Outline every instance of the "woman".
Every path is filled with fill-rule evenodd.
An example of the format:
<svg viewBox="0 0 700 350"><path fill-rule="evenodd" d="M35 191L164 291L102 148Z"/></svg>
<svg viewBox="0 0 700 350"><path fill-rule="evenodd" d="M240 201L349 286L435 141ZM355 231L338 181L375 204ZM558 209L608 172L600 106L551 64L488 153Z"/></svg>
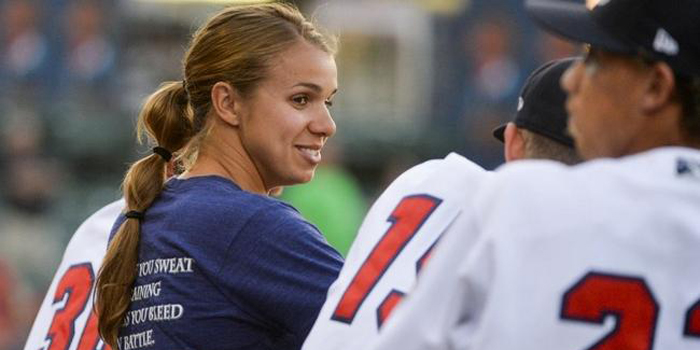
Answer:
<svg viewBox="0 0 700 350"><path fill-rule="evenodd" d="M101 336L114 349L299 349L325 298L327 288L336 278L343 261L336 251L329 247L316 228L304 220L294 209L267 195L277 187L310 181L321 158L321 149L336 129L328 109L338 86L332 45L294 7L278 4L231 7L215 15L196 32L183 62L185 81L166 83L148 99L139 116L139 131L146 131L156 145L153 153L132 165L123 184L128 213L119 221L98 277L96 306ZM168 167L178 165L180 176L165 181Z"/></svg>

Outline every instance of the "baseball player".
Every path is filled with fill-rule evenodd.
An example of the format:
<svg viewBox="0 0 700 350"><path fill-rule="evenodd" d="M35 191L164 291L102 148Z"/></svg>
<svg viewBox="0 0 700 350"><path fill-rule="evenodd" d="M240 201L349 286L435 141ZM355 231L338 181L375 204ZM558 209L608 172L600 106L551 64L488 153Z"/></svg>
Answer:
<svg viewBox="0 0 700 350"><path fill-rule="evenodd" d="M568 69L561 82L568 94L569 126L581 155L588 159L600 158L569 169L551 163L531 161L508 165L485 180L474 201L475 205L452 225L461 233L446 237L424 272L416 290L397 311L371 349L629 349L696 349L700 343L700 281L695 267L700 265L700 78L700 3L696 0L604 0L589 12L582 4L552 0L528 1L527 10L543 27L573 40L591 44L585 59ZM446 265L460 236L469 236L475 231L481 236L470 252ZM434 288L454 290L448 300L430 293ZM421 320L421 313L432 322Z"/></svg>
<svg viewBox="0 0 700 350"><path fill-rule="evenodd" d="M111 228L125 206L124 200L118 200L102 208L87 219L76 231L69 243L53 280L40 308L24 348L25 350L52 349L100 350L109 348L100 339L97 329L97 319L93 311L94 282L105 252Z"/></svg>
<svg viewBox="0 0 700 350"><path fill-rule="evenodd" d="M351 248L339 277L329 290L327 299L303 347L304 350L327 349L363 349L375 338L394 308L413 287L417 276L439 238L448 231L465 207L470 205L474 193L489 172L454 152L443 159L429 160L410 169L398 177L382 194L373 205L366 217ZM574 164L578 159L573 148L573 142L565 132L566 127L565 96L559 85L559 78L572 61L569 59L547 63L530 76L521 94L521 102L514 121L496 129L494 135L505 143L505 156L507 161L525 158L548 158ZM464 251L471 245L475 236L461 235Z"/></svg>

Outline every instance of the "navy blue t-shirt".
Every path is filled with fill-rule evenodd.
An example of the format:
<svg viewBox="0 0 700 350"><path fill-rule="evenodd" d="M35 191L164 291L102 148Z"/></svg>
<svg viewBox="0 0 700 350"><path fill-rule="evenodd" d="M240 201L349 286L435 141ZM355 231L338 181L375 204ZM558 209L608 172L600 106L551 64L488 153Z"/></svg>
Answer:
<svg viewBox="0 0 700 350"><path fill-rule="evenodd" d="M147 211L141 229L137 275L130 306L119 334L118 342L121 349L175 350L262 349L300 349L325 299L328 287L336 278L343 262L341 256L329 246L316 228L305 220L291 206L272 198L243 191L234 183L222 177L204 176L185 180L173 179L168 181L162 193Z"/></svg>

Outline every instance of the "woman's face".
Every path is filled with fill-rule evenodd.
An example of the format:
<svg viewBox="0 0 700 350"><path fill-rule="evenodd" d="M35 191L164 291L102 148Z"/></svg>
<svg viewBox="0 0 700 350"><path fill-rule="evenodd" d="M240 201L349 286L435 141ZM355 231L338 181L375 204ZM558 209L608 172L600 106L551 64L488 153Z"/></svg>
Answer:
<svg viewBox="0 0 700 350"><path fill-rule="evenodd" d="M337 90L337 70L333 56L304 41L300 41L276 57L271 63L267 78L261 82L248 98L241 101L240 136L245 150L250 157L267 188L308 182L313 178L314 172L321 159L321 150L326 142L337 130L329 110L332 99Z"/></svg>

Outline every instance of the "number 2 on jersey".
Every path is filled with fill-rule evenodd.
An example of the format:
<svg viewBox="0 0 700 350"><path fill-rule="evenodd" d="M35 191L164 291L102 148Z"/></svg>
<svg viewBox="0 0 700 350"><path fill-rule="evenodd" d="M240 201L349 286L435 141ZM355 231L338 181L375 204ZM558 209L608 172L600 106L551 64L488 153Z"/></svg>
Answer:
<svg viewBox="0 0 700 350"><path fill-rule="evenodd" d="M443 200L427 195L414 195L404 197L393 211L388 220L392 224L375 246L352 280L336 307L331 319L345 323L351 324L357 312L368 295L387 270L391 264ZM379 316L381 325L382 315L388 315L391 309L380 310Z"/></svg>
<svg viewBox="0 0 700 350"><path fill-rule="evenodd" d="M77 318L87 310L90 314L79 341L77 350L96 350L100 339L97 330L97 318L94 312L87 305L93 287L94 273L90 263L82 263L70 267L64 274L58 283L54 297L54 305L66 298L63 308L56 310L46 338L51 343L47 350L68 350L75 335ZM105 346L105 350L110 348Z"/></svg>
<svg viewBox="0 0 700 350"><path fill-rule="evenodd" d="M589 272L564 294L560 317L566 320L603 324L606 316L612 316L616 318L616 325L611 332L586 349L589 350L613 350L617 349L636 350L651 350L654 346L654 337L660 311L660 306L645 280L640 277L617 275L598 272ZM687 311L685 315L685 324L683 333L684 337L700 337L700 301L696 301Z"/></svg>
<svg viewBox="0 0 700 350"><path fill-rule="evenodd" d="M700 338L700 300L690 307L686 314L686 317L684 331L684 335L690 337Z"/></svg>
<svg viewBox="0 0 700 350"><path fill-rule="evenodd" d="M617 324L614 330L589 348L599 350L627 349L634 350L650 350L653 343L653 337L659 309L658 304L644 280L639 278L590 272L564 294L561 312L561 318L571 320L602 324L606 316L611 315L617 317Z"/></svg>

